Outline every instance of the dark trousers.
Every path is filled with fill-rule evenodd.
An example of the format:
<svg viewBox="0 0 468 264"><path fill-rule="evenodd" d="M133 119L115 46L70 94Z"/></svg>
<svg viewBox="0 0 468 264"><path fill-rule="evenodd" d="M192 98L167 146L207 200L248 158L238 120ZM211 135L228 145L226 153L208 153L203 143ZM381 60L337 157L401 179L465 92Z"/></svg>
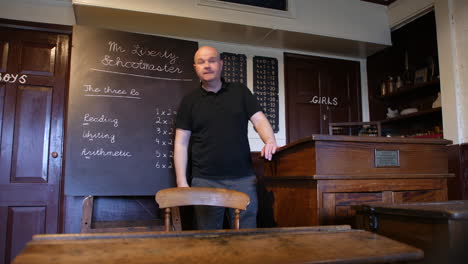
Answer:
<svg viewBox="0 0 468 264"><path fill-rule="evenodd" d="M192 183L192 187L206 187L230 189L246 193L250 198L250 202L246 210L242 210L240 216L240 228L256 228L256 220L258 205L256 183L256 175L239 178L215 180L203 178L193 178ZM211 206L195 206L195 212L196 224L199 230L223 229L223 222L226 209L227 208ZM234 209L228 208L228 214L229 224L232 229L234 225Z"/></svg>

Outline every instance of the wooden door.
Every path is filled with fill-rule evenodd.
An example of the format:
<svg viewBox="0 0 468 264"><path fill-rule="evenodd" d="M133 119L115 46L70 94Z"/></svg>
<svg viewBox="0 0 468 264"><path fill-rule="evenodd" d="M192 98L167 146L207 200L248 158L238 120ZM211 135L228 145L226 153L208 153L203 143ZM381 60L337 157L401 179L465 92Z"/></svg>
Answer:
<svg viewBox="0 0 468 264"><path fill-rule="evenodd" d="M321 96L325 93L324 82L324 74L320 59L313 57L308 57L290 54L285 54L286 102L286 116L287 136L288 142L313 134L321 134L321 128L322 109L319 104L311 104L310 102L314 96Z"/></svg>
<svg viewBox="0 0 468 264"><path fill-rule="evenodd" d="M286 109L287 143L314 134L328 134L328 122L342 122L361 121L361 116L359 63L350 61L285 53L286 105Z"/></svg>
<svg viewBox="0 0 468 264"><path fill-rule="evenodd" d="M325 128L324 134L328 134L328 123L333 122L347 122L360 121L362 116L361 107L361 103L359 62L333 59L329 61L327 69L327 79L328 83L327 90L327 103L331 102L332 104L321 105L327 109L326 113L327 117L324 123Z"/></svg>
<svg viewBox="0 0 468 264"><path fill-rule="evenodd" d="M0 73L2 77L0 84L0 223L0 263L9 263L22 249L35 233L58 233L60 196L62 172L64 97L68 70L69 36L59 34L0 27Z"/></svg>

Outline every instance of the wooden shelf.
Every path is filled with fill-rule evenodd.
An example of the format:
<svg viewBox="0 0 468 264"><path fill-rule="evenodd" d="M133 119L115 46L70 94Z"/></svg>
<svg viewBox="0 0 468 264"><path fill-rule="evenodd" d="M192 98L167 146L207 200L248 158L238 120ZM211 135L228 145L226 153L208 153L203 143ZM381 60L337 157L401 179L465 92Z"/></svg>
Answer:
<svg viewBox="0 0 468 264"><path fill-rule="evenodd" d="M436 108L433 108L425 110L422 110L411 114L403 115L398 116L398 117L386 119L379 121L383 124L386 124L394 122L400 121L422 116L427 115L434 113L441 112L442 110L441 106Z"/></svg>
<svg viewBox="0 0 468 264"><path fill-rule="evenodd" d="M419 138L417 139L426 138L424 139L430 138L441 139L443 138L443 134L441 133L437 133L439 134L430 134L426 135L412 136L407 137L410 138Z"/></svg>
<svg viewBox="0 0 468 264"><path fill-rule="evenodd" d="M438 85L440 85L440 81L441 80L438 79L434 80L418 84L409 86L404 86L399 89L395 92L385 96L380 96L377 98L384 100L399 97L403 95L407 95L408 94L416 91L420 91L422 88L426 89L430 87L434 87L438 88Z"/></svg>

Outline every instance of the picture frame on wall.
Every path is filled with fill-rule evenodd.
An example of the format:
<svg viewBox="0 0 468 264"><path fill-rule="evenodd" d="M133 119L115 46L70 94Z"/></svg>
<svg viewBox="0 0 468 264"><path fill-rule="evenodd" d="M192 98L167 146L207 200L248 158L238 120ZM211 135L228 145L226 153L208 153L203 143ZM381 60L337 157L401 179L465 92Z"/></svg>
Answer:
<svg viewBox="0 0 468 264"><path fill-rule="evenodd" d="M414 80L414 84L418 84L422 83L427 82L428 78L427 80L428 69L429 68L425 67L420 69L416 71L415 70Z"/></svg>

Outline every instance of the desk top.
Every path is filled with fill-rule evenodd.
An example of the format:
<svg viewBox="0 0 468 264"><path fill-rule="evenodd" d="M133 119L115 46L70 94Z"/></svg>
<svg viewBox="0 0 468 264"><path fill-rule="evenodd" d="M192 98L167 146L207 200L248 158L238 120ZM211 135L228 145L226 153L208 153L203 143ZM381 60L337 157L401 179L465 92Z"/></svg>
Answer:
<svg viewBox="0 0 468 264"><path fill-rule="evenodd" d="M433 202L407 203L397 204L392 204L372 203L353 206L356 210L367 213L387 215L394 215L414 217L423 217L427 219L441 219L464 220L464 221L468 220L468 200L451 200L453 201Z"/></svg>
<svg viewBox="0 0 468 264"><path fill-rule="evenodd" d="M256 263L381 263L416 260L423 258L423 252L418 249L363 230L354 230L346 226L318 226L312 227L230 230L206 231L158 232L96 234L37 235L16 258L13 263L18 264L27 263L31 264L60 263L217 263Z"/></svg>

